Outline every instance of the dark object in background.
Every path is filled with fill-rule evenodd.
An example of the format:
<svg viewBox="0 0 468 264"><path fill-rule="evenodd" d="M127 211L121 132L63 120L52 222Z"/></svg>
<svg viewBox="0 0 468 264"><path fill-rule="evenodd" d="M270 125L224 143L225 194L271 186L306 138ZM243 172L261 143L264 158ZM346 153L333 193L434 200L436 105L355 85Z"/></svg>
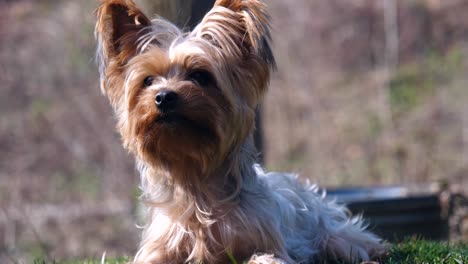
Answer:
<svg viewBox="0 0 468 264"><path fill-rule="evenodd" d="M188 26L189 26L191 30L201 21L203 17L213 6L215 2L215 0L196 0L198 1L193 1L192 6L191 16L189 19Z"/></svg>
<svg viewBox="0 0 468 264"><path fill-rule="evenodd" d="M340 203L346 203L353 214L357 214L362 213L367 220L372 231L380 235L385 239L392 242L400 241L406 237L411 236L416 236L420 238L432 240L447 240L449 236L448 210L442 204L439 188L435 186L418 186L418 188L406 187L388 187L366 188L351 188L330 190L327 192L329 197L336 199Z"/></svg>

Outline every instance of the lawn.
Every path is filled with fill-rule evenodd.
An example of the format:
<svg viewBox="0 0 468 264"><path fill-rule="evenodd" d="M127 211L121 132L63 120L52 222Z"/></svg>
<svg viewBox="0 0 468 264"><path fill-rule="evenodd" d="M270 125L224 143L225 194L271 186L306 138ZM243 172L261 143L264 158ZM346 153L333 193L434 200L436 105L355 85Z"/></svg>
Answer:
<svg viewBox="0 0 468 264"><path fill-rule="evenodd" d="M393 246L388 257L382 263L389 264L453 264L468 264L468 244L450 245L446 243L418 240L408 240L404 242Z"/></svg>
<svg viewBox="0 0 468 264"><path fill-rule="evenodd" d="M468 264L468 244L463 244L451 245L445 242L436 242L412 239L408 239L403 242L393 245L388 255L374 263L389 264ZM34 263L35 264L97 264L102 263L101 260L83 260L61 261L48 261L41 259L37 259ZM128 263L130 259L126 257L115 259L106 258L104 263L109 264L121 264ZM335 264L347 264L339 262ZM323 263L332 263L330 262L324 261Z"/></svg>

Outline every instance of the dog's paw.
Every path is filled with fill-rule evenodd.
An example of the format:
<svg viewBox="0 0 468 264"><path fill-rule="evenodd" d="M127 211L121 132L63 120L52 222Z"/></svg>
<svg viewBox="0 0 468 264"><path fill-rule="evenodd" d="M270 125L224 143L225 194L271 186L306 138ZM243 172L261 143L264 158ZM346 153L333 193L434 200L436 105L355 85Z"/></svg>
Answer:
<svg viewBox="0 0 468 264"><path fill-rule="evenodd" d="M274 255L270 254L263 254L259 255L253 255L247 263L248 264L286 264L286 262L280 259L274 257Z"/></svg>

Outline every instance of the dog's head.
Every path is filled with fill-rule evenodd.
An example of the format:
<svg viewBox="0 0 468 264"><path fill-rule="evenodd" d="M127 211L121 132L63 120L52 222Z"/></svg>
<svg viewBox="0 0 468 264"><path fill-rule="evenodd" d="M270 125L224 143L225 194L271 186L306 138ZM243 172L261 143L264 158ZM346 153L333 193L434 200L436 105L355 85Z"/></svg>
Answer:
<svg viewBox="0 0 468 264"><path fill-rule="evenodd" d="M119 123L118 127L125 146L147 164L171 171L190 167L191 172L198 170L196 174L205 175L220 166L229 155L237 151L252 132L254 126L255 110L266 90L274 60L270 47L269 19L266 14L264 4L257 0L219 0L192 32L184 33L172 24L161 19L149 20L131 0L104 0L97 11L96 35L98 40L98 59L100 64L101 88L115 109Z"/></svg>

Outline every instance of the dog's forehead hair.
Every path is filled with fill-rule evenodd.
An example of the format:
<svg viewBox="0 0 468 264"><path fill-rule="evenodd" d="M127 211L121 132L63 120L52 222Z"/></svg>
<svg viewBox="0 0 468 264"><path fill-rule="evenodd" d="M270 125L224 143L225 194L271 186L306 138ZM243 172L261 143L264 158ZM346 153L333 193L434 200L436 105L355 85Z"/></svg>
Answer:
<svg viewBox="0 0 468 264"><path fill-rule="evenodd" d="M192 45L189 43L183 42L173 46L167 50L164 50L157 47L151 48L132 59L129 64L131 69L136 67L156 76L162 76L169 79L183 76L188 72L201 69L209 71L213 68L213 66L206 51L201 47L197 45Z"/></svg>
<svg viewBox="0 0 468 264"><path fill-rule="evenodd" d="M167 52L170 62L174 67L171 67L171 70L179 71L190 71L195 69L199 69L210 70L212 61L209 58L209 54L204 49L204 48L189 41L185 41L187 42L182 42L177 45L171 47Z"/></svg>
<svg viewBox="0 0 468 264"><path fill-rule="evenodd" d="M206 52L198 45L196 45L190 41L185 41L173 46L168 50L168 56L170 60L170 61L174 61L179 60L184 57L197 57L202 56L200 57L206 56Z"/></svg>
<svg viewBox="0 0 468 264"><path fill-rule="evenodd" d="M161 50L162 49L157 48L153 48L137 56L130 60L128 68L130 69L130 72L134 71L135 69L144 71L150 74L161 76L166 76L171 66L171 63L166 53Z"/></svg>

